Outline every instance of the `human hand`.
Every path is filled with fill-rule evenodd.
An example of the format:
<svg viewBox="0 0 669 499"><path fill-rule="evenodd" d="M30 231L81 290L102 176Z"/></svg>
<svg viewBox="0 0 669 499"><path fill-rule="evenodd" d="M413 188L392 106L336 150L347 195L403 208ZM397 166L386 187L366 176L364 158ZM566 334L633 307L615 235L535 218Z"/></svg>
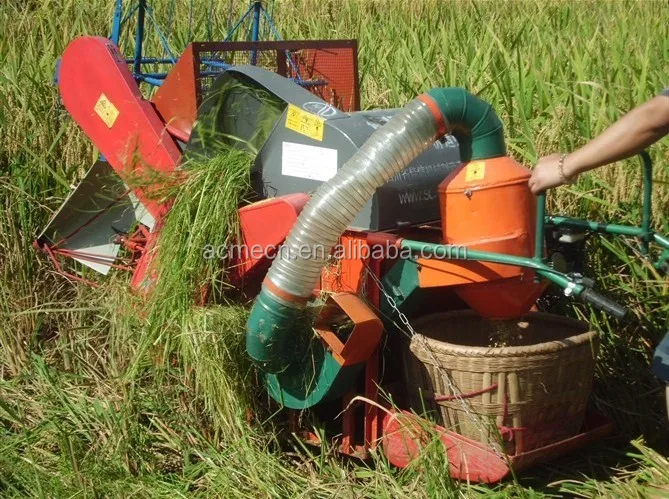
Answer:
<svg viewBox="0 0 669 499"><path fill-rule="evenodd" d="M565 183L560 174L559 166L561 154L556 153L547 156L541 157L536 165L528 182L528 184L533 194L537 195L550 188L556 187Z"/></svg>

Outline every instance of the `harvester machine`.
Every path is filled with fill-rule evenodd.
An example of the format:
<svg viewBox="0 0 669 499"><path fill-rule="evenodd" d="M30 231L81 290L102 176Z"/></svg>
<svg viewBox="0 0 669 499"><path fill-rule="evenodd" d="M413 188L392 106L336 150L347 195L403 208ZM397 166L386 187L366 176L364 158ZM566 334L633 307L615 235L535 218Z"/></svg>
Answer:
<svg viewBox="0 0 669 499"><path fill-rule="evenodd" d="M592 283L554 259L553 247L580 241L585 232L607 232L637 238L645 252L652 243L665 248L659 266L668 259L669 240L650 226L650 162L645 155L647 211L640 228L546 215L544 196L533 197L527 185L530 172L507 155L502 123L490 105L463 88L433 88L398 109L359 111L356 43L352 41L292 42L191 43L148 101L140 91L139 80L112 40L85 36L69 44L60 61L59 87L63 105L103 155L35 243L59 265L66 256L103 273L116 266L131 268L133 288L150 292L149 262L169 203L158 203L150 194L151 187L134 185L132 176L174 172L190 154L217 155L217 144L208 140L211 131L254 143L257 153L250 173L255 201L238 208L243 245L260 249L236 262L235 285L255 297L247 327L247 349L271 398L288 412L293 431L312 444L323 438L304 429L302 410L323 422L339 452L363 458L378 447L396 466L407 466L431 438L442 439L453 477L492 483L536 463L578 448L611 431L612 422L586 408L594 373L598 337L585 322L536 311L536 302L550 284L621 319L627 310L592 289ZM259 64L229 65L225 55L238 49L253 52L253 61L270 60L270 71ZM134 256L122 262L115 261L122 245Z"/></svg>

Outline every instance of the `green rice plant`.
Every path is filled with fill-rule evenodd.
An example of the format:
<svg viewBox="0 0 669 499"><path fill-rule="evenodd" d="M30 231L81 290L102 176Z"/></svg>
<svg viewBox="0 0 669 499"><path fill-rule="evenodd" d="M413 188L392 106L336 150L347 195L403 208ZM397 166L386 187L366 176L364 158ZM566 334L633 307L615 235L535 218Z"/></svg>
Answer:
<svg viewBox="0 0 669 499"><path fill-rule="evenodd" d="M230 306L217 309L217 314L209 310L194 316L193 308L207 291L216 298L220 298L227 285L226 268L230 263L217 258L207 258L205 247L224 248L239 240L239 226L237 211L249 188L248 182L251 158L247 152L231 148L226 153L204 162L190 161L180 173L183 178L178 181L171 208L162 225L156 246L152 250L156 255L147 275L150 282L145 325L140 342L140 353L128 375L136 377L138 365L152 366L144 361L143 355L155 356L169 364L178 355L188 370L193 370L199 385L225 396L225 384L216 385L208 376L216 377L224 366L236 366L228 371L234 374L243 355L238 346L244 322L244 311L241 307ZM212 334L212 319L221 329ZM236 353L232 362L228 354L231 350ZM244 392L237 387L233 392L238 395ZM198 325L207 330L197 333ZM152 368L161 369L160 362ZM218 413L224 419L228 413Z"/></svg>
<svg viewBox="0 0 669 499"><path fill-rule="evenodd" d="M226 293L232 290L228 272L239 255L225 255L233 244L242 244L237 211L250 194L250 169L257 151L280 115L282 108L265 90L257 89L230 79L213 89L204 105L184 160L175 175L160 192L170 206L169 211L160 224L160 233L153 251L153 262L148 271L147 286L149 290L145 325L139 351L153 356L160 346L159 358L171 363L177 357L196 384L196 391L211 416L225 427L227 438L237 439L243 429L234 429L248 408L256 384L249 376L249 366L242 342L247 309L229 300ZM246 113L251 100L259 106L254 114L253 133L242 140L234 135L236 122ZM213 308L199 309L207 303L225 303ZM141 354L135 362L146 364ZM137 373L131 369L129 375L134 377Z"/></svg>
<svg viewBox="0 0 669 499"><path fill-rule="evenodd" d="M560 491L573 497L644 497L657 498L666 497L669 487L669 476L667 472L669 465L667 458L648 448L642 440L633 440L628 455L646 466L643 472L637 473L623 469L619 470L619 475L614 477L610 482L601 482L594 480L587 480L583 481L575 480L564 481L560 486Z"/></svg>

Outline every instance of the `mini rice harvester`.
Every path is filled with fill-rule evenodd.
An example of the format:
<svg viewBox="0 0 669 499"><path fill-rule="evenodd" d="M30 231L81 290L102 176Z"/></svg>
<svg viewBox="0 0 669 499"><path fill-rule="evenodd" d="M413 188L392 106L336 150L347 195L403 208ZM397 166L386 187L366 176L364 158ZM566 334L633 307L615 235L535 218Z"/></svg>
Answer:
<svg viewBox="0 0 669 499"><path fill-rule="evenodd" d="M651 163L643 154L645 190L644 218L639 228L545 214L545 196L533 197L527 185L530 172L507 155L502 124L491 105L461 88L433 88L399 109L360 111L356 41L257 41L257 31L250 42L192 42L166 75L143 73L141 45L133 59L125 59L112 38L82 37L71 42L60 60L58 84L64 106L102 155L35 242L61 270L60 257L70 257L104 274L116 266L132 270L134 289L150 288L149 263L167 206L155 203L143 187L127 187L126 178L137 173L174 171L191 149L215 155L204 138L206 126L248 141L256 134L265 101L256 97L260 88L280 108L250 170L256 201L238 209L244 246L263 250L242 255L236 263L235 285L256 296L247 327L247 350L259 370L269 395L289 412L294 431L315 444L322 438L301 427L297 412L307 409L324 422L340 453L362 457L379 447L396 466L407 466L432 435L443 440L453 477L491 483L546 459L574 450L610 432L613 424L603 416L586 410L598 340L586 323L533 310L548 283L621 319L626 309L593 290L592 283L554 258L556 252L579 242L587 231L636 237L645 254L652 243L664 248L657 268L669 260L669 238L652 230L650 215ZM147 100L140 91L141 81L158 87ZM116 259L123 245L135 256L119 264ZM265 15L259 2L252 2L248 16ZM236 92L216 92L233 81Z"/></svg>

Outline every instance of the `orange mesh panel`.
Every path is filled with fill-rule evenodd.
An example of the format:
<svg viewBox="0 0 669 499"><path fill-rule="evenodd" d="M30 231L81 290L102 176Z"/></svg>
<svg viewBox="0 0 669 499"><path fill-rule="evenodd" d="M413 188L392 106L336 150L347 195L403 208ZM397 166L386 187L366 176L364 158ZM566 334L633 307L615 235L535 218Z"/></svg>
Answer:
<svg viewBox="0 0 669 499"><path fill-rule="evenodd" d="M225 66L251 64L255 58L255 65L292 79L330 104L346 112L359 110L360 106L357 55L357 40L302 40L300 41L255 42L193 42L198 86L198 101L208 89L216 76L225 70Z"/></svg>

